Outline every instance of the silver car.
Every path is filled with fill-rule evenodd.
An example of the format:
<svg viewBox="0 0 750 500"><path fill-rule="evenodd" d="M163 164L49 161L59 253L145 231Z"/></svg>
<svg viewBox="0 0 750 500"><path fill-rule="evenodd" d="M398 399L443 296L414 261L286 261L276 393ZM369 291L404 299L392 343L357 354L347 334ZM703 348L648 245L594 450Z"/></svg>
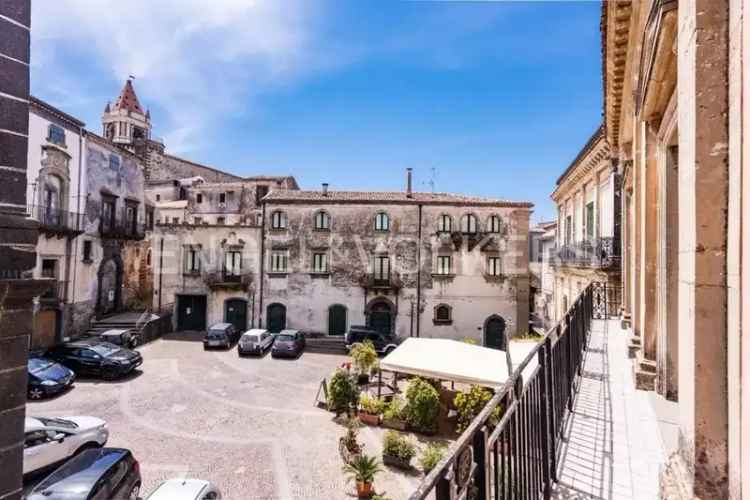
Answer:
<svg viewBox="0 0 750 500"><path fill-rule="evenodd" d="M274 336L265 329L251 329L242 334L237 347L239 355L252 354L261 355L274 344Z"/></svg>

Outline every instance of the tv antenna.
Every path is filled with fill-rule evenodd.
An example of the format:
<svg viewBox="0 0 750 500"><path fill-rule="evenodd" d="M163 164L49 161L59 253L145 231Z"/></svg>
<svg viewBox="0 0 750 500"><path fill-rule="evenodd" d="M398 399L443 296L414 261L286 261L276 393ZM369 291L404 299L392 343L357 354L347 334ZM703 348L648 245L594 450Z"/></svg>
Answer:
<svg viewBox="0 0 750 500"><path fill-rule="evenodd" d="M436 170L433 166L431 169L431 174L428 183L430 187L431 193L435 194L435 186Z"/></svg>

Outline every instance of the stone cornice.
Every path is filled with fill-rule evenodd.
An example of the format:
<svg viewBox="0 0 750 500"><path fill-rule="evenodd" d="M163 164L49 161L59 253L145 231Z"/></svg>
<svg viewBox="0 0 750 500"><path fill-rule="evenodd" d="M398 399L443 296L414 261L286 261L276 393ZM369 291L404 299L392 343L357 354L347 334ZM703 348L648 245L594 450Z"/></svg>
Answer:
<svg viewBox="0 0 750 500"><path fill-rule="evenodd" d="M604 137L600 136L593 144L588 144L584 149L584 154L579 156L558 182L557 187L551 196L556 203L565 198L568 193L574 190L593 172L608 164L610 160L610 149L609 145Z"/></svg>
<svg viewBox="0 0 750 500"><path fill-rule="evenodd" d="M622 108L624 79L628 52L632 6L631 0L615 0L603 2L601 21L602 42L604 101L604 111L606 135L612 147L617 147L619 143L620 125L620 117Z"/></svg>

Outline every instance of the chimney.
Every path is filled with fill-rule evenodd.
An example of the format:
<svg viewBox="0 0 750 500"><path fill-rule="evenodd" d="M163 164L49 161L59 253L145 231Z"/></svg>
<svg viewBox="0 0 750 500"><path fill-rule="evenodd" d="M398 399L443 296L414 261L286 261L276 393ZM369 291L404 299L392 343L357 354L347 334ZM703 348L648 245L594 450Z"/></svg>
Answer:
<svg viewBox="0 0 750 500"><path fill-rule="evenodd" d="M329 184L327 183L322 183L322 195L325 197L329 196L328 195L328 188Z"/></svg>
<svg viewBox="0 0 750 500"><path fill-rule="evenodd" d="M407 168L407 177L406 196L409 198L413 197L412 196L412 168Z"/></svg>

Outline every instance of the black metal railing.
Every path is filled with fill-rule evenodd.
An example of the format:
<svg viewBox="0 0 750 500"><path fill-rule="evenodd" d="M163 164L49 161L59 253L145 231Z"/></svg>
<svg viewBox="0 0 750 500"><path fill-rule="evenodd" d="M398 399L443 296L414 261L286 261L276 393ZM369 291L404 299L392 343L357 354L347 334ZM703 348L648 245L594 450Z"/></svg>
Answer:
<svg viewBox="0 0 750 500"><path fill-rule="evenodd" d="M251 272L247 271L243 272L235 272L225 270L221 271L207 272L203 275L203 279L207 286L211 288L222 288L229 287L233 288L240 287L245 288L249 287L252 283L253 276Z"/></svg>
<svg viewBox="0 0 750 500"><path fill-rule="evenodd" d="M551 264L559 266L569 266L599 268L604 268L619 267L620 263L620 252L618 239L609 237L578 242L558 247L552 250L551 257Z"/></svg>
<svg viewBox="0 0 750 500"><path fill-rule="evenodd" d="M117 220L109 221L103 218L100 221L100 235L104 238L120 239L141 240L145 238L145 223L141 221L135 221Z"/></svg>
<svg viewBox="0 0 750 500"><path fill-rule="evenodd" d="M84 216L81 214L41 205L29 205L28 210L29 216L33 219L39 222L40 229L50 231L61 233L79 233L84 231Z"/></svg>
<svg viewBox="0 0 750 500"><path fill-rule="evenodd" d="M595 302L607 298L606 284L592 283L579 296L561 321L546 333L542 340L516 368L502 388L498 390L477 417L453 444L439 464L428 474L415 492L411 495L410 500L433 498L437 500L472 499L529 499L550 498L553 484L556 480L557 461L560 453L566 413L571 410L576 393L592 319L597 308L604 311L610 310L606 304L602 307ZM502 415L497 425L492 425L493 412L500 405ZM536 359L536 365L526 381L522 374Z"/></svg>
<svg viewBox="0 0 750 500"><path fill-rule="evenodd" d="M360 279L360 285L365 288L398 289L402 288L403 284L402 280L399 274L394 272L390 272L386 273L368 273L363 275Z"/></svg>

